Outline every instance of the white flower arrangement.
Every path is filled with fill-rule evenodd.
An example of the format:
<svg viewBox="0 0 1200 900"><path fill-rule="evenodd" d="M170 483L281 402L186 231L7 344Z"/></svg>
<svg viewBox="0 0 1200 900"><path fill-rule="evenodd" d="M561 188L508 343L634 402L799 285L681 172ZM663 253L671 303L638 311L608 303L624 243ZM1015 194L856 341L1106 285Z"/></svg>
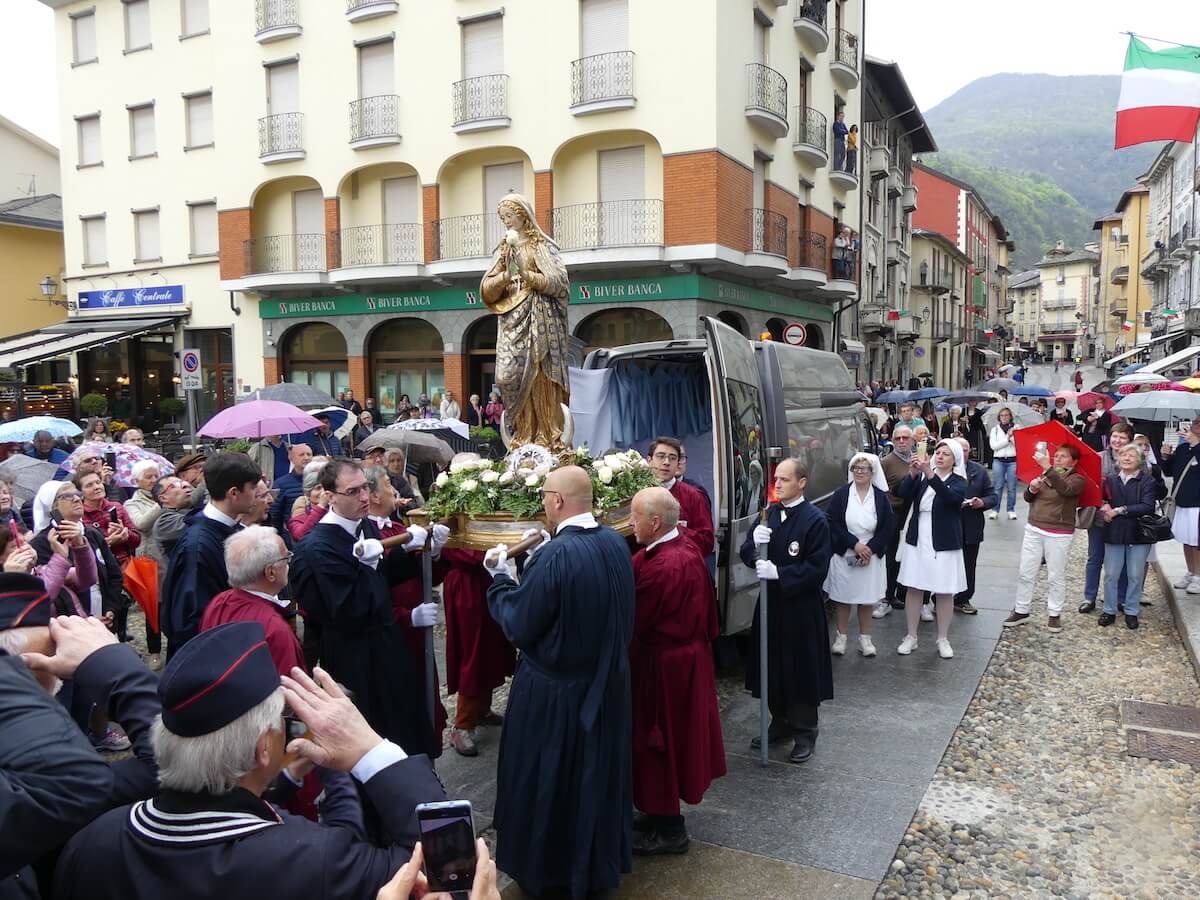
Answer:
<svg viewBox="0 0 1200 900"><path fill-rule="evenodd" d="M627 468L628 463L623 454L610 454L602 458L603 466L615 472L620 472Z"/></svg>
<svg viewBox="0 0 1200 900"><path fill-rule="evenodd" d="M460 486L460 490L465 493L469 493L474 491L479 487L479 482L474 479L467 479L462 482Z"/></svg>
<svg viewBox="0 0 1200 900"><path fill-rule="evenodd" d="M602 465L596 468L596 474L600 481L605 484L611 484L614 476L614 470L610 467L606 465Z"/></svg>
<svg viewBox="0 0 1200 900"><path fill-rule="evenodd" d="M444 487L449 481L450 477L448 473L442 472L436 477L435 482L438 487Z"/></svg>
<svg viewBox="0 0 1200 900"><path fill-rule="evenodd" d="M491 484L501 480L501 473L500 473L490 469L481 473L479 480L486 484Z"/></svg>
<svg viewBox="0 0 1200 900"><path fill-rule="evenodd" d="M525 487L535 487L540 483L541 477L536 473L530 473L524 480Z"/></svg>
<svg viewBox="0 0 1200 900"><path fill-rule="evenodd" d="M510 470L500 473L498 481L500 485L507 485L512 483L515 479L514 473Z"/></svg>

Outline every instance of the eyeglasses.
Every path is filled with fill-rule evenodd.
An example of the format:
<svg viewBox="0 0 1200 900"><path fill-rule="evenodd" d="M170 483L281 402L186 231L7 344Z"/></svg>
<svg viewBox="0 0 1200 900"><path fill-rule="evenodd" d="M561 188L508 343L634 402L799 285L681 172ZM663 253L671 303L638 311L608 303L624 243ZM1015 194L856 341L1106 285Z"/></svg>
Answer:
<svg viewBox="0 0 1200 900"><path fill-rule="evenodd" d="M873 470L868 466L855 466L851 468L851 472L859 474L864 473L869 473Z"/></svg>
<svg viewBox="0 0 1200 900"><path fill-rule="evenodd" d="M654 461L665 462L675 462L679 461L681 457L678 454L656 453L651 457Z"/></svg>
<svg viewBox="0 0 1200 900"><path fill-rule="evenodd" d="M294 558L294 552L289 551L282 557L276 559L270 564L272 567L281 563L290 563Z"/></svg>
<svg viewBox="0 0 1200 900"><path fill-rule="evenodd" d="M561 492L540 488L538 491L539 495L544 496L548 494L554 494L562 496Z"/></svg>
<svg viewBox="0 0 1200 900"><path fill-rule="evenodd" d="M356 487L346 491L332 491L331 493L349 497L359 496L370 492L369 486L365 483Z"/></svg>
<svg viewBox="0 0 1200 900"><path fill-rule="evenodd" d="M57 495L57 500L65 500L69 501L82 500L83 496L81 493L73 491L66 492L63 492Z"/></svg>

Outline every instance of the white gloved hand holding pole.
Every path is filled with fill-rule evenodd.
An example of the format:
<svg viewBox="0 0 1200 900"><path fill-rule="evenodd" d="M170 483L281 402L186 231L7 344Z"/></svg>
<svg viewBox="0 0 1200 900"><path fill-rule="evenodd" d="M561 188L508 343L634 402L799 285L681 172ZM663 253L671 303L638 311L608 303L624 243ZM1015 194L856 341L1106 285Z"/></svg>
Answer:
<svg viewBox="0 0 1200 900"><path fill-rule="evenodd" d="M508 560L507 555L507 545L500 544L486 552L483 562L483 566L488 573L494 578L500 575L509 575L509 570L507 564Z"/></svg>
<svg viewBox="0 0 1200 900"><path fill-rule="evenodd" d="M756 574L759 579L769 581L774 581L779 579L777 565L768 560L760 560L756 562Z"/></svg>
<svg viewBox="0 0 1200 900"><path fill-rule="evenodd" d="M416 552L424 549L428 536L428 530L418 525L410 525L406 528L410 536L410 540L402 546L406 552Z"/></svg>
<svg viewBox="0 0 1200 900"><path fill-rule="evenodd" d="M419 604L413 609L411 615L411 621L413 626L419 628L424 628L431 627L437 624L439 620L439 608L437 603L433 602Z"/></svg>
<svg viewBox="0 0 1200 900"><path fill-rule="evenodd" d="M766 544L770 542L772 532L771 528L764 524L758 524L753 530L753 540L755 544Z"/></svg>
<svg viewBox="0 0 1200 900"><path fill-rule="evenodd" d="M380 540L372 538L360 538L353 546L354 556L361 562L375 569L384 553L384 548Z"/></svg>
<svg viewBox="0 0 1200 900"><path fill-rule="evenodd" d="M541 537L541 542L535 545L528 550L528 559L532 559L535 553L541 549L551 539L551 535L544 529L531 528L525 531L522 536L522 541L527 539L540 533Z"/></svg>
<svg viewBox="0 0 1200 900"><path fill-rule="evenodd" d="M450 530L448 526L439 523L432 526L432 550L434 557L437 557L448 542L450 537Z"/></svg>

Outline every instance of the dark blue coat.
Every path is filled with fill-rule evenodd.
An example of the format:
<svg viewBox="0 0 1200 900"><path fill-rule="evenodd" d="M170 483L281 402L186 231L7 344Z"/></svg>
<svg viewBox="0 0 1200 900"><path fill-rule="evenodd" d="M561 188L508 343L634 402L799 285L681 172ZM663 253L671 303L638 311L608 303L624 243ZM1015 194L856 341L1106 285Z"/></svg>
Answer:
<svg viewBox="0 0 1200 900"><path fill-rule="evenodd" d="M1103 526L1103 538L1105 544L1132 544L1141 543L1137 535L1136 520L1138 516L1153 513L1155 509L1156 484L1154 478L1146 471L1141 471L1126 483L1115 473L1105 478L1103 487L1105 500L1114 509L1124 506L1128 508L1124 514L1119 515Z"/></svg>
<svg viewBox="0 0 1200 900"><path fill-rule="evenodd" d="M912 511L906 533L906 542L912 546L918 545L919 514L918 509L922 496L927 489L933 489L935 493L931 514L933 547L935 551L948 551L962 549L964 542L963 533L962 504L966 497L966 480L953 472L944 480L936 475L932 478L906 476L896 487L896 494L912 501Z"/></svg>
<svg viewBox="0 0 1200 900"><path fill-rule="evenodd" d="M1177 481L1187 472L1175 495L1176 505L1182 507L1200 507L1200 444L1193 448L1185 442L1180 442L1171 457L1167 457L1163 464L1163 472Z"/></svg>
<svg viewBox="0 0 1200 900"><path fill-rule="evenodd" d="M166 614L160 613L160 623L163 633L168 637L172 654L197 634L204 611L213 597L230 588L224 560L224 541L235 532L237 526L228 526L200 513L193 518L172 551L161 595Z"/></svg>
<svg viewBox="0 0 1200 900"><path fill-rule="evenodd" d="M826 517L829 525L832 553L838 555L851 551L859 540L847 529L845 520L848 503L849 493L853 486L848 483L838 488L831 496L826 509ZM866 544L876 556L885 557L896 525L895 517L888 494L876 487L872 486L877 522L873 537Z"/></svg>
<svg viewBox="0 0 1200 900"><path fill-rule="evenodd" d="M486 596L491 615L521 654L513 680L499 752L494 821L498 837L496 863L528 892L539 896L548 888L566 888L572 897L617 887L621 874L631 871L632 809L632 728L628 647L633 634L635 591L632 564L626 542L610 528L567 526L528 562L519 585L505 574L495 578Z"/></svg>
<svg viewBox="0 0 1200 900"><path fill-rule="evenodd" d="M997 508L998 498L989 473L986 467L972 460L966 460L967 475L965 499L969 500L977 497L983 500L983 507L977 510L969 507L962 507L963 537L964 544L977 544L983 542L985 526L984 515L985 511Z"/></svg>
<svg viewBox="0 0 1200 900"><path fill-rule="evenodd" d="M277 490L278 495L270 510L270 523L277 528L284 528L291 515L292 507L298 497L303 496L303 477L290 470L286 474L281 476L272 483L272 489Z"/></svg>

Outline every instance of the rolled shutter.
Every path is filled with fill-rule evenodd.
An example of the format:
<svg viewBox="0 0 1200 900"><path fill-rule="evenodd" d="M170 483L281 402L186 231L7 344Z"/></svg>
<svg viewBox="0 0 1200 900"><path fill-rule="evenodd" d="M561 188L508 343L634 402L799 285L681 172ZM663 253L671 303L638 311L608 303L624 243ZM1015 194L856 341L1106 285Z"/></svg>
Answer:
<svg viewBox="0 0 1200 900"><path fill-rule="evenodd" d="M504 73L503 52L503 17L497 16L491 18L463 25L463 78L469 78Z"/></svg>
<svg viewBox="0 0 1200 900"><path fill-rule="evenodd" d="M586 57L628 49L628 0L582 0L581 9L581 56Z"/></svg>

